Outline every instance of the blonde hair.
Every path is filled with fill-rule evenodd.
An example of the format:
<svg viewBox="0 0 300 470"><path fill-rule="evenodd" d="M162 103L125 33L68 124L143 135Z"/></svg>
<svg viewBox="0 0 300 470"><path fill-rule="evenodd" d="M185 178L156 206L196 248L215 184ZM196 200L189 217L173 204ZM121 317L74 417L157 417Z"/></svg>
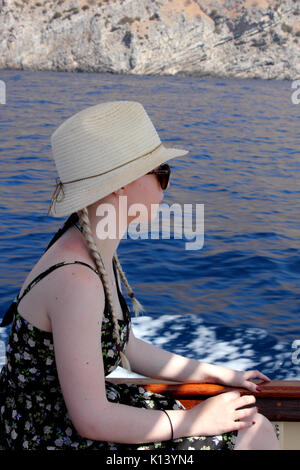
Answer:
<svg viewBox="0 0 300 470"><path fill-rule="evenodd" d="M118 321L116 315L111 292L109 287L107 274L99 251L98 250L93 237L89 218L87 208L83 208L82 210L77 211L79 222L82 227L82 232L90 250L102 280L104 289L107 295L112 314L114 331L116 336L117 348L121 358L122 367L126 369L131 370L130 364L128 359L121 349ZM122 268L116 252L114 254L114 259L116 263L116 266L121 278L127 289L129 295L132 301L132 306L136 316L138 316L141 311L145 311L143 307L135 297L135 295L130 285Z"/></svg>

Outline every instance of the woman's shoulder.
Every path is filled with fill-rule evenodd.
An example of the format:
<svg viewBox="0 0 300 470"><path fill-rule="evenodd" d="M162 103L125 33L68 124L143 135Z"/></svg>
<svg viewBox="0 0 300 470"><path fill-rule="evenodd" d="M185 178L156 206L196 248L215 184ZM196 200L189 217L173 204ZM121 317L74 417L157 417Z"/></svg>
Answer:
<svg viewBox="0 0 300 470"><path fill-rule="evenodd" d="M89 283L89 291L92 292L94 286L99 293L99 275L93 270L96 270L95 262L84 251L75 240L69 237L67 239L59 240L47 250L34 266L25 279L19 294L19 298L32 281L36 279L37 281L26 294L20 302L18 309L19 313L27 320L44 329L50 329L50 317L49 313L53 305L54 298L60 296L65 289L72 290L72 295L74 299L81 294L77 287L81 284L83 285L85 281ZM51 267L55 268L43 277L42 274L47 272ZM79 261L86 264L74 263L74 261Z"/></svg>
<svg viewBox="0 0 300 470"><path fill-rule="evenodd" d="M76 268L83 273L87 271L93 272L96 268L96 264L85 248L77 240L70 231L67 232L47 250L33 267L24 282L20 294L34 279L38 278L50 268L54 268L56 274L50 275L50 272L44 279L46 280L40 284L48 284L57 276L62 276L66 279L71 275L69 269L62 266L75 264ZM82 265L73 262L78 261L90 267L90 269L80 269ZM61 273L61 268L64 272ZM35 291L38 291L35 286Z"/></svg>
<svg viewBox="0 0 300 470"><path fill-rule="evenodd" d="M56 267L51 273L51 275L44 277L45 281L48 276L48 285L52 291L56 291L65 286L74 284L75 288L76 283L86 280L90 282L90 288L92 288L94 283L99 289L99 274L98 274L95 262L85 249L84 250L76 240L68 239L67 241L63 240L60 244L60 240L44 254L40 261L39 267L37 264L38 271L43 272L52 267ZM75 291L73 295L77 295Z"/></svg>

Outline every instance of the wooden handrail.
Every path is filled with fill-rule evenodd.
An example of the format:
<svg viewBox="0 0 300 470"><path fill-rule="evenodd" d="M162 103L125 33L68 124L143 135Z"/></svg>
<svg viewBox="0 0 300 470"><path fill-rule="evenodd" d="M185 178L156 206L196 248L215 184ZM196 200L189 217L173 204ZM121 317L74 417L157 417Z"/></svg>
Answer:
<svg viewBox="0 0 300 470"><path fill-rule="evenodd" d="M239 388L226 387L221 385L213 384L197 384L193 383L187 384L144 384L146 390L161 394L165 394L179 400L184 405L186 409L190 409L205 399L222 393L234 390L240 391L241 395L252 394L256 396L256 404L262 414L272 421L300 421L300 381L271 381L271 382L259 384L262 390L254 393L245 389Z"/></svg>
<svg viewBox="0 0 300 470"><path fill-rule="evenodd" d="M261 383L257 382L262 390L254 393L245 389L228 387L216 384L163 382L158 380L145 378L125 378L113 378L107 380L117 383L135 383L140 385L149 391L169 396L180 401L184 405L186 409L190 409L205 399L226 392L234 390L240 391L241 395L248 394L253 394L256 398L256 404L260 412L264 415L271 421L300 421L300 380L274 380L270 382Z"/></svg>
<svg viewBox="0 0 300 470"><path fill-rule="evenodd" d="M226 392L234 390L238 390L242 395L247 394L253 394L258 398L265 398L269 397L282 398L296 398L300 399L300 381L272 381L261 384L260 383L261 391L253 393L245 389L229 387L216 384L190 383L180 384L145 384L145 388L150 391L158 393L165 393L175 398L195 399L197 398L202 399L207 396L214 396Z"/></svg>

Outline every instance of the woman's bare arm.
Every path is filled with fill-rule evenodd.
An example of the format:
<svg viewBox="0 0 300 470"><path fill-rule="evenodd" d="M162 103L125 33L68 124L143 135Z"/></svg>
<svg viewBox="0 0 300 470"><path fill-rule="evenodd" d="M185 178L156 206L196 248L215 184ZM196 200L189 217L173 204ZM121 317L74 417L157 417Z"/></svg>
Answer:
<svg viewBox="0 0 300 470"><path fill-rule="evenodd" d="M183 382L196 382L217 383L237 387L242 387L254 392L258 390L257 385L250 380L255 378L265 381L271 380L266 376L257 370L243 371L239 371L216 365L211 364L186 357L164 350L142 340L136 338L131 329L129 342L126 350L126 354L130 362L133 371L139 374L161 380L167 380Z"/></svg>
<svg viewBox="0 0 300 470"><path fill-rule="evenodd" d="M147 342L135 337L131 328L129 341L126 350L126 354L130 362L133 371L139 374L162 380L170 380L186 382L186 381L205 382L212 380L212 376L215 366L190 358L179 355L157 347Z"/></svg>

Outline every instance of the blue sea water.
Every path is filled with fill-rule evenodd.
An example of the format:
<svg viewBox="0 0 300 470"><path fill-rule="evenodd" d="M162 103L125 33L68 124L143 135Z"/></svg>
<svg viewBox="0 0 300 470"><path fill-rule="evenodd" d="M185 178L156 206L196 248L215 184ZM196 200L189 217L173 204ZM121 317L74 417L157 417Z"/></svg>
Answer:
<svg viewBox="0 0 300 470"><path fill-rule="evenodd" d="M109 100L134 100L142 103L150 116L163 142L167 145L189 150L189 154L170 161L172 172L170 186L163 201L167 204L204 204L204 244L199 250L186 250L186 239L125 239L120 244L118 253L127 276L146 312L143 316L133 320L135 334L166 349L202 360L242 370L256 367L274 379L300 378L300 234L300 154L300 105L293 104L291 81L277 81L120 75L89 73L68 73L1 70L0 77L6 84L6 105L0 105L0 170L1 185L0 208L0 311L2 316L19 290L26 276L40 257L54 234L65 220L46 217L57 174L51 155L50 136L62 121L85 107ZM0 363L4 361L5 349L9 328L0 328Z"/></svg>

